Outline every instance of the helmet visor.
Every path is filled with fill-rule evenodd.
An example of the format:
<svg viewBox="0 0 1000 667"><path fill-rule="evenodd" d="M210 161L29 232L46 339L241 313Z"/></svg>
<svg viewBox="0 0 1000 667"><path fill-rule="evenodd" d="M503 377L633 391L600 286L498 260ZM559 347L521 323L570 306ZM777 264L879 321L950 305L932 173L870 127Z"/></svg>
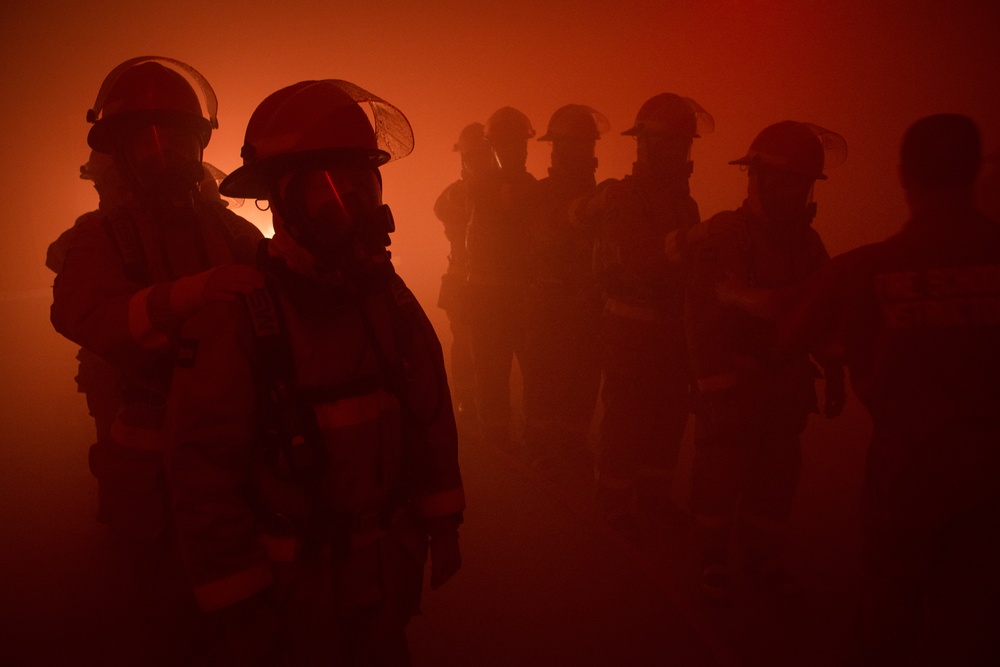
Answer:
<svg viewBox="0 0 1000 667"><path fill-rule="evenodd" d="M380 190L375 172L367 167L338 166L334 167L294 170L279 180L276 206L296 240L318 256L329 256L337 253L349 245L359 224L380 202Z"/></svg>
<svg viewBox="0 0 1000 667"><path fill-rule="evenodd" d="M148 191L175 191L190 190L202 179L203 169L201 165L202 149L200 140L196 134L189 129L170 124L138 124L121 134L117 149L118 158L124 165L126 172L134 177L141 190Z"/></svg>

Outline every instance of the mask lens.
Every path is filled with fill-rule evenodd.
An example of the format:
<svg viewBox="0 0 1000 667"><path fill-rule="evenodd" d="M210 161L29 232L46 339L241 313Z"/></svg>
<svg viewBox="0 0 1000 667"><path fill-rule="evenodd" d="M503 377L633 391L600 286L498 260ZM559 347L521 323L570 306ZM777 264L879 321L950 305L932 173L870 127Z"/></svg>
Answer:
<svg viewBox="0 0 1000 667"><path fill-rule="evenodd" d="M367 169L360 173L350 169L310 169L292 173L283 189L282 200L284 214L293 228L300 230L303 242L321 254L333 253L347 246L354 235L356 227L370 209L377 205L377 192L367 192L366 185L372 177Z"/></svg>
<svg viewBox="0 0 1000 667"><path fill-rule="evenodd" d="M123 155L126 166L144 189L156 191L190 189L201 180L203 173L201 165L201 144L193 132L169 125L151 124L138 127L126 137L123 149Z"/></svg>

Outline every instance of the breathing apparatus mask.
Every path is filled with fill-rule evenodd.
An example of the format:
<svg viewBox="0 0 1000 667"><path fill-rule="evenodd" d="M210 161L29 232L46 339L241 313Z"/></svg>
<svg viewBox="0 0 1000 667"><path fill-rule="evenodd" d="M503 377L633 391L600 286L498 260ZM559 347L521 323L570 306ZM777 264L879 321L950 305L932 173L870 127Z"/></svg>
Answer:
<svg viewBox="0 0 1000 667"><path fill-rule="evenodd" d="M807 175L793 172L762 168L751 167L751 177L754 181L761 209L767 220L784 228L808 227L816 216L817 205L813 200L815 179Z"/></svg>
<svg viewBox="0 0 1000 667"><path fill-rule="evenodd" d="M160 196L177 199L189 199L204 176L201 144L196 134L186 127L168 124L137 124L121 132L116 142L114 154L118 169L140 196Z"/></svg>
<svg viewBox="0 0 1000 667"><path fill-rule="evenodd" d="M389 268L389 234L396 229L389 206L381 203L381 181L378 171L369 167L341 166L300 167L287 172L273 185L271 202L291 237L314 256L318 273L336 276L347 274L364 278Z"/></svg>

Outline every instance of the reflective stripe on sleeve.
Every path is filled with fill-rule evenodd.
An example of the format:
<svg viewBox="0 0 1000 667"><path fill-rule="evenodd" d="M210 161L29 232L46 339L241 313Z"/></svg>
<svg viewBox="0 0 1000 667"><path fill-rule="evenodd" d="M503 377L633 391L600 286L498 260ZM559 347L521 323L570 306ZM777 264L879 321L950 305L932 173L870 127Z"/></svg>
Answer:
<svg viewBox="0 0 1000 667"><path fill-rule="evenodd" d="M397 408L398 404L397 399L382 388L372 393L360 396L341 399L333 402L318 404L315 409L318 424L323 430L342 428L376 420L381 412Z"/></svg>
<svg viewBox="0 0 1000 667"><path fill-rule="evenodd" d="M445 491L418 497L414 500L419 516L426 518L451 515L463 511L465 507L464 490L462 486Z"/></svg>
<svg viewBox="0 0 1000 667"><path fill-rule="evenodd" d="M124 447L148 451L161 452L165 450L167 439L166 432L160 429L146 428L139 426L129 425L116 418L111 425L110 433L113 440Z"/></svg>
<svg viewBox="0 0 1000 667"><path fill-rule="evenodd" d="M200 609L205 612L214 611L241 601L269 587L273 581L270 565L267 561L261 561L248 568L231 574L221 579L194 586L194 593Z"/></svg>
<svg viewBox="0 0 1000 667"><path fill-rule="evenodd" d="M720 391L734 387L737 383L737 377L735 373L723 373L716 375L697 379L697 383L698 387L701 392L707 392Z"/></svg>

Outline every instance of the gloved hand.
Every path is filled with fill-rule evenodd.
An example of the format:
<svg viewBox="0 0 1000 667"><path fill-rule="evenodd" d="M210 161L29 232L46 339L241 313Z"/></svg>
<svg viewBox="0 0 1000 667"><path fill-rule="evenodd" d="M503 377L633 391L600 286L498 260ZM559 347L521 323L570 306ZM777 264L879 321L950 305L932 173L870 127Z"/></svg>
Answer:
<svg viewBox="0 0 1000 667"><path fill-rule="evenodd" d="M824 400L824 415L828 418L833 418L840 415L844 407L846 400L846 391L844 370L842 365L832 365L824 368L825 383Z"/></svg>
<svg viewBox="0 0 1000 667"><path fill-rule="evenodd" d="M435 590L448 581L461 568L461 555L458 540L458 526L461 522L461 515L453 515L444 517L437 517L425 520L425 528L428 534L431 563L430 589Z"/></svg>
<svg viewBox="0 0 1000 667"><path fill-rule="evenodd" d="M240 295L249 293L264 286L263 276L254 266L238 264L224 264L193 275L177 279L171 287L170 294L170 303L172 312L182 319L196 312L211 302L222 301L233 301Z"/></svg>

